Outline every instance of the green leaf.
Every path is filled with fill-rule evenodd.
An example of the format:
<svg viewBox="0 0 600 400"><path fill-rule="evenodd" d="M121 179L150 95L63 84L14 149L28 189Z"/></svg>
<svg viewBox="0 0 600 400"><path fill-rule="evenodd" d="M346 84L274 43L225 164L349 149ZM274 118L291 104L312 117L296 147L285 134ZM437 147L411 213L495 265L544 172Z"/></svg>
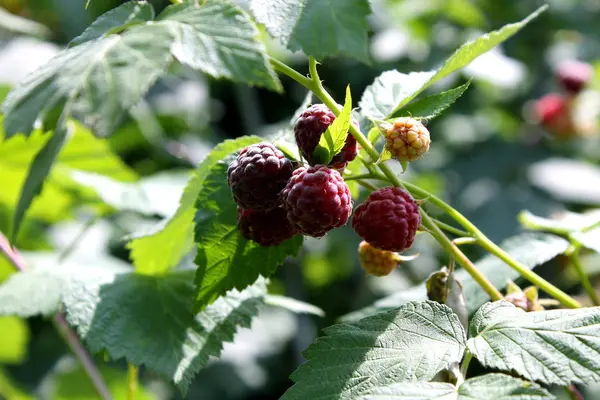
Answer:
<svg viewBox="0 0 600 400"><path fill-rule="evenodd" d="M480 55L490 50L515 34L545 10L547 6L543 6L520 22L506 25L499 30L488 33L472 41L465 43L452 55L448 58L440 68L435 71L421 72L414 72L406 75L395 70L385 72L377 78L373 84L367 87L359 104L362 113L369 118L384 119L395 114L419 94L437 82L454 72L466 66Z"/></svg>
<svg viewBox="0 0 600 400"><path fill-rule="evenodd" d="M128 110L137 104L156 81L167 73L167 69L175 59L189 66L218 78L223 77L280 91L281 85L268 61L263 43L259 40L258 31L249 18L242 10L224 1L218 1L197 7L192 3L169 6L157 20L129 27L124 32L100 37L63 51L31 75L8 95L2 106L5 117L4 123L8 137L20 132L28 135L39 116L63 102L72 115L90 127L96 135L106 136L111 134L121 122Z"/></svg>
<svg viewBox="0 0 600 400"><path fill-rule="evenodd" d="M29 395L14 383L6 370L0 366L0 397L4 399L17 400L34 400L34 397Z"/></svg>
<svg viewBox="0 0 600 400"><path fill-rule="evenodd" d="M537 216L524 209L518 216L519 222L526 228L532 230L538 230L563 234L585 230L600 222L600 210L593 210L583 213L575 213L566 211L552 216L552 219Z"/></svg>
<svg viewBox="0 0 600 400"><path fill-rule="evenodd" d="M265 304L276 307L285 309L294 313L301 314L309 314L321 317L325 317L325 312L320 308L314 305L292 298L284 296L267 294L264 300Z"/></svg>
<svg viewBox="0 0 600 400"><path fill-rule="evenodd" d="M280 92L282 87L268 59L265 46L260 39L258 30L247 14L238 7L226 1L212 1L198 7L191 3L168 6L158 17L159 24L166 24L177 36L171 47L172 55L181 63L202 71L216 78L225 78L240 82L264 87Z"/></svg>
<svg viewBox="0 0 600 400"><path fill-rule="evenodd" d="M600 202L600 167L592 163L563 158L551 158L534 164L529 168L527 173L529 181L535 186L547 192L555 198L564 202L597 206ZM579 179L572 179L575 175Z"/></svg>
<svg viewBox="0 0 600 400"><path fill-rule="evenodd" d="M28 35L40 38L46 39L52 36L52 31L44 25L37 22L11 13L4 8L0 8L0 29L10 32L23 35Z"/></svg>
<svg viewBox="0 0 600 400"><path fill-rule="evenodd" d="M49 173L59 153L65 145L69 138L72 127L67 127L63 123L59 123L55 132L36 155L31 164L28 171L20 193L13 220L13 225L11 235L11 242L16 242L20 227L26 213L35 198L41 193L43 184Z"/></svg>
<svg viewBox="0 0 600 400"><path fill-rule="evenodd" d="M53 376L56 388L51 400L98 400L98 393L92 384L85 370L81 366L71 370L59 373ZM113 399L128 399L128 382L127 373L124 371L100 365L99 371L111 394ZM141 400L153 400L157 398L148 392L144 387L140 385L136 394L135 398Z"/></svg>
<svg viewBox="0 0 600 400"><path fill-rule="evenodd" d="M571 237L585 247L594 251L600 253L600 227L584 232L572 233Z"/></svg>
<svg viewBox="0 0 600 400"><path fill-rule="evenodd" d="M347 165L344 171L344 177L354 176L361 174L363 170L363 164L358 157L357 157ZM346 184L348 185L352 198L357 199L360 195L360 186L356 180L346 180Z"/></svg>
<svg viewBox="0 0 600 400"><path fill-rule="evenodd" d="M556 398L537 384L502 374L492 373L466 380L458 389L453 384L438 382L400 382L381 387L375 387L360 395L360 399L374 399L435 400L486 400L490 399L499 400L550 400Z"/></svg>
<svg viewBox="0 0 600 400"><path fill-rule="evenodd" d="M407 74L401 73L396 70L384 71L370 86L368 86L365 90L359 103L361 110L361 114L371 119L385 120L396 112L400 103L419 90L425 82L430 79L435 73L434 71L426 72L414 72Z"/></svg>
<svg viewBox="0 0 600 400"><path fill-rule="evenodd" d="M484 399L505 400L551 400L556 398L545 389L535 383L506 375L497 373L491 373L481 376L468 379L459 387L458 394L458 400Z"/></svg>
<svg viewBox="0 0 600 400"><path fill-rule="evenodd" d="M92 188L98 195L104 203L119 211L132 211L147 215L157 215L165 217L173 215L177 208L180 194L184 190L190 174L186 172L163 172L142 179L137 182L121 182L108 177L93 173L80 171L72 171L71 178L82 186Z"/></svg>
<svg viewBox="0 0 600 400"><path fill-rule="evenodd" d="M371 13L368 0L252 0L251 5L252 11L259 23L264 24L271 35L278 39L291 51L301 51L320 60L324 58L339 55L344 55L355 58L364 62L369 62L368 46L368 27L367 16Z"/></svg>
<svg viewBox="0 0 600 400"><path fill-rule="evenodd" d="M170 44L174 39L174 33L165 24L137 25L120 35L112 35L81 44L61 52L41 68L34 72L8 95L2 106L7 137L20 133L29 134L38 116L55 106L61 101L66 101L65 109L72 110L73 116L86 124L97 135L106 136L112 133L121 121L128 109L137 104L152 84L165 73L167 66L171 63Z"/></svg>
<svg viewBox="0 0 600 400"><path fill-rule="evenodd" d="M195 262L198 266L195 282L197 287L196 306L201 309L229 290L234 288L241 290L253 282L260 276L269 277L287 257L296 255L303 243L303 237L299 235L277 246L263 247L243 237L237 227L237 208L227 184L227 172L228 164L237 155L233 154L214 165L207 175L196 201L195 232L195 242L199 245Z"/></svg>
<svg viewBox="0 0 600 400"><path fill-rule="evenodd" d="M465 333L458 319L447 306L434 302L427 301L418 303L411 303L394 310L372 316L351 324L334 325L325 329L325 336L321 337L303 353L307 361L290 376L295 383L283 396L283 400L315 398L325 399L352 399L361 398L364 392L399 382L431 379L440 371L461 360L465 345Z"/></svg>
<svg viewBox="0 0 600 400"><path fill-rule="evenodd" d="M526 233L514 236L502 242L501 247L517 260L531 269L548 261L567 250L570 245L568 241L558 236L538 232L534 233ZM360 318L403 305L410 301L418 301L426 299L426 287L424 283L401 292L379 300L371 306L356 311L343 317L343 321L354 321ZM502 289L506 286L508 281L517 279L520 275L499 259L491 255L487 255L475 263L477 267L496 288ZM489 300L489 296L479 286L465 270L461 269L455 273L455 278L462 282L464 294L467 301L467 307L470 314L474 313L479 307Z"/></svg>
<svg viewBox="0 0 600 400"><path fill-rule="evenodd" d="M330 163L334 156L340 152L343 148L348 135L348 131L350 124L352 108L352 102L350 88L351 87L347 86L344 106L341 112L334 121L321 136L318 144L313 153L314 158L320 162L317 163L326 165Z"/></svg>
<svg viewBox="0 0 600 400"><path fill-rule="evenodd" d="M0 342L0 364L18 364L25 360L27 354L27 350L30 334L28 326L26 321L20 318L13 316L6 317L0 317L0 332L2 332L2 339Z"/></svg>
<svg viewBox="0 0 600 400"><path fill-rule="evenodd" d="M152 6L145 1L129 1L107 12L94 21L83 33L75 38L69 43L69 47L76 46L89 41L100 38L104 35L119 27L129 26L136 23L143 23L154 19L154 10Z"/></svg>
<svg viewBox="0 0 600 400"><path fill-rule="evenodd" d="M266 284L262 279L242 292L232 291L199 314L193 312L194 298L193 271L178 271L159 277L127 273L103 273L96 276L85 275L70 279L63 296L67 320L76 327L78 332L92 352L106 351L114 361L123 358L135 365L143 365L171 380L185 393L194 375L209 362L210 357L219 356L224 342L232 341L238 327L249 327L266 292Z"/></svg>
<svg viewBox="0 0 600 400"><path fill-rule="evenodd" d="M178 209L173 216L162 221L149 231L136 233L127 246L131 251L131 258L138 272L145 274L162 274L179 263L183 257L191 251L193 247L194 228L193 222L196 209L194 204L212 167L221 159L233 152L255 143L259 143L262 139L254 135L233 140L227 140L216 146L206 158L199 164L181 196Z"/></svg>
<svg viewBox="0 0 600 400"><path fill-rule="evenodd" d="M528 380L537 381L547 384L568 385L572 383L588 384L600 380L600 307L567 310L563 309L528 313L505 301L499 301L492 303L487 303L476 313L471 322L469 332L471 337L466 345L483 366L508 371L514 371Z"/></svg>
<svg viewBox="0 0 600 400"><path fill-rule="evenodd" d="M470 85L471 81L468 82L453 89L425 97L409 104L393 115L393 117L410 116L420 119L433 119L439 115L448 108L459 98L460 98Z"/></svg>

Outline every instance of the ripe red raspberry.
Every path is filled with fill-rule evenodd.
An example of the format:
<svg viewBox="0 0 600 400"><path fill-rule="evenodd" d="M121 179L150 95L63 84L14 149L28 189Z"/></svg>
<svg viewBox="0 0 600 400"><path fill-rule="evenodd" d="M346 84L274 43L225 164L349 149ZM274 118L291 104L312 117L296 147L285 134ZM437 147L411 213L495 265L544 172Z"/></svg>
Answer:
<svg viewBox="0 0 600 400"><path fill-rule="evenodd" d="M578 61L566 61L560 65L556 73L560 84L566 91L575 94L580 92L589 82L592 79L594 71L592 66L586 63Z"/></svg>
<svg viewBox="0 0 600 400"><path fill-rule="evenodd" d="M386 187L371 193L365 202L356 208L352 221L352 227L359 236L376 248L389 251L400 252L410 247L413 242L421 221L418 205L408 192L396 187Z"/></svg>
<svg viewBox="0 0 600 400"><path fill-rule="evenodd" d="M315 104L308 108L301 114L296 122L294 129L295 138L302 155L310 165L315 165L316 161L313 158L313 153L319 142L321 136L333 122L336 118L332 111L324 104ZM332 159L328 166L337 169L343 169L351 161L356 157L358 152L356 139L350 134L348 134L343 149L336 155ZM358 128L358 123L352 119L352 123Z"/></svg>
<svg viewBox="0 0 600 400"><path fill-rule="evenodd" d="M352 201L349 189L339 172L324 166L320 165L306 169L302 167L296 170L282 193L283 204L287 212L288 219L298 232L313 237L321 237L334 228L340 227L346 224L352 211Z"/></svg>
<svg viewBox="0 0 600 400"><path fill-rule="evenodd" d="M283 153L270 143L261 143L251 145L243 149L237 158L228 167L228 184L231 189L235 201L241 208L262 211L271 209L281 204L280 193L293 173L294 167L293 163L285 157Z"/></svg>
<svg viewBox="0 0 600 400"><path fill-rule="evenodd" d="M558 137L570 137L576 135L576 129L571 114L569 103L562 95L556 93L552 93L542 97L535 102L534 109L537 120L551 133Z"/></svg>
<svg viewBox="0 0 600 400"><path fill-rule="evenodd" d="M397 253L378 249L372 246L367 241L362 241L359 246L358 254L361 267L368 273L375 276L384 276L388 275L397 267L401 260L400 256Z"/></svg>
<svg viewBox="0 0 600 400"><path fill-rule="evenodd" d="M262 246L272 246L277 245L293 237L297 233L287 219L287 215L282 206L266 211L244 210L238 206L238 227L244 237L257 243Z"/></svg>
<svg viewBox="0 0 600 400"><path fill-rule="evenodd" d="M396 160L409 162L417 160L425 154L429 149L431 141L429 132L421 122L412 118L407 117L397 119L394 123L392 127L388 129L383 133L386 140L386 148Z"/></svg>

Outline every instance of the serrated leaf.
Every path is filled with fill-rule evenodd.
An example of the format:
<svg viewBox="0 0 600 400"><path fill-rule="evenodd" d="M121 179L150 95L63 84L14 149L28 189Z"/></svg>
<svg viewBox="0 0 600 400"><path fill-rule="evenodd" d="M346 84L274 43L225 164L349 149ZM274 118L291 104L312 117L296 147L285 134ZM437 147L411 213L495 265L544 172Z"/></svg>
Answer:
<svg viewBox="0 0 600 400"><path fill-rule="evenodd" d="M0 317L0 330L2 338L0 342L0 364L17 364L23 362L27 355L27 348L30 334L27 322L23 319L13 316L9 316L5 317Z"/></svg>
<svg viewBox="0 0 600 400"><path fill-rule="evenodd" d="M383 387L397 382L408 381L429 380L452 363L460 361L465 347L465 333L458 319L447 306L434 302L427 301L418 303L410 303L398 309L375 315L350 324L335 325L325 329L325 336L321 337L303 353L307 361L290 376L295 383L283 396L282 400L315 398L324 399L355 399L376 387Z"/></svg>
<svg viewBox="0 0 600 400"><path fill-rule="evenodd" d="M176 4L168 7L158 16L157 20L168 25L176 36L171 48L172 54L178 61L195 69L200 70L216 78L222 77L236 81L264 87L277 91L282 91L281 85L268 59L265 46L260 39L258 30L247 14L238 7L226 1L210 2L198 7L191 3L185 4Z"/></svg>
<svg viewBox="0 0 600 400"><path fill-rule="evenodd" d="M317 146L314 151L313 154L315 160L319 160L318 163L325 165L329 164L335 155L339 153L343 148L348 135L348 131L350 124L352 108L352 102L350 88L348 85L346 91L345 102L342 110L333 122L321 136Z"/></svg>
<svg viewBox="0 0 600 400"><path fill-rule="evenodd" d="M505 400L551 400L556 398L545 389L535 383L506 375L497 373L488 374L468 379L459 387L458 394L458 400L484 399Z"/></svg>
<svg viewBox="0 0 600 400"><path fill-rule="evenodd" d="M70 176L76 182L83 186L93 189L104 203L119 211L132 211L147 215L156 215L167 217L174 214L178 206L179 197L185 187L190 175L188 172L163 172L142 179L136 182L121 182L108 177L93 173L80 171L73 171Z"/></svg>
<svg viewBox="0 0 600 400"><path fill-rule="evenodd" d="M237 208L227 184L227 170L229 162L237 156L233 154L214 165L207 174L203 187L196 200L195 233L195 242L199 245L195 262L198 266L195 282L197 287L196 306L201 309L229 290L234 288L241 290L253 282L260 276L269 277L287 257L296 255L303 243L303 237L298 235L277 246L263 247L243 237L237 227Z"/></svg>
<svg viewBox="0 0 600 400"><path fill-rule="evenodd" d="M492 303L487 303L474 315L469 328L470 338L467 345L472 354L486 367L509 371L514 371L528 380L537 381L547 384L568 385L572 383L582 383L587 384L600 381L600 307L532 312L528 313L505 301L499 301Z"/></svg>
<svg viewBox="0 0 600 400"><path fill-rule="evenodd" d="M468 88L471 82L470 80L467 83L447 91L431 95L415 101L404 107L393 115L393 117L409 116L420 119L432 119L436 117L451 106L457 99L461 97Z"/></svg>
<svg viewBox="0 0 600 400"><path fill-rule="evenodd" d="M152 6L145 1L128 1L102 15L97 19L80 35L75 38L69 43L69 47L73 47L92 40L97 39L110 32L116 28L129 26L136 23L143 23L154 19L154 10Z"/></svg>
<svg viewBox="0 0 600 400"><path fill-rule="evenodd" d="M277 90L282 88L268 61L264 46L258 37L258 31L243 11L225 1L207 3L199 8L190 3L171 5L159 16L158 20L132 26L119 34L112 34L89 41L63 51L31 75L8 95L2 106L7 138L19 132L29 134L39 116L63 101L72 115L90 127L95 134L105 136L112 133L130 108L136 105L156 81L167 73L168 68L175 58L182 63L216 77L223 77Z"/></svg>
<svg viewBox="0 0 600 400"><path fill-rule="evenodd" d="M387 399L426 400L486 400L490 399L499 400L551 400L556 398L537 384L502 374L492 373L466 380L458 389L453 384L438 382L402 382L383 387L378 387L368 391L359 398L364 400Z"/></svg>
<svg viewBox="0 0 600 400"><path fill-rule="evenodd" d="M542 233L526 233L510 237L499 245L514 258L531 269L550 260L566 251L570 245L568 241L558 236ZM342 319L346 321L355 321L360 318L400 306L410 301L418 301L426 299L426 288L424 283L404 291L384 298L377 301L373 305L346 315ZM517 279L520 275L499 259L491 255L487 255L475 263L480 272L497 288L501 290L507 285L508 281ZM455 277L462 282L464 294L467 301L467 307L470 314L474 313L482 304L489 300L489 296L478 285L465 270L461 269L455 273Z"/></svg>
<svg viewBox="0 0 600 400"><path fill-rule="evenodd" d="M183 192L180 199L178 208L173 216L160 222L149 232L137 232L131 241L127 243L127 248L131 250L131 258L138 272L151 275L165 272L179 263L183 257L191 251L193 247L195 202L213 165L232 152L239 150L247 146L261 141L261 137L251 136L231 140L227 140L216 146L204 159L198 166Z"/></svg>
<svg viewBox="0 0 600 400"><path fill-rule="evenodd" d="M21 224L27 211L35 198L41 193L43 184L49 173L59 153L65 145L71 134L71 128L67 127L63 123L59 123L56 130L50 138L36 155L31 163L21 190L14 214L11 235L11 242L15 243L18 235Z"/></svg>
<svg viewBox="0 0 600 400"><path fill-rule="evenodd" d="M437 82L454 72L466 66L480 55L490 50L515 34L547 8L545 5L518 23L509 24L498 30L486 34L472 41L465 43L452 55L448 58L440 68L435 71L421 72L414 72L406 75L395 70L385 72L378 77L373 84L367 87L359 104L362 114L370 118L385 119L395 114L419 94Z"/></svg>
<svg viewBox="0 0 600 400"><path fill-rule="evenodd" d="M406 74L394 70L384 72L370 85L364 91L359 104L361 110L361 114L371 119L385 120L397 110L399 104L421 88L435 73L435 71L423 72L414 72Z"/></svg>
<svg viewBox="0 0 600 400"><path fill-rule="evenodd" d="M253 316L257 314L257 308L266 292L265 282L261 279L243 292L232 291L199 314L193 313L194 299L193 271L179 271L160 277L154 277L135 274L120 274L108 273L92 278L86 276L70 280L63 296L67 320L75 327L92 352L106 351L114 360L124 358L135 365L143 365L171 380L185 393L194 375L208 363L210 356L219 356L224 342L232 341L238 327L249 327Z"/></svg>
<svg viewBox="0 0 600 400"><path fill-rule="evenodd" d="M369 1L362 0L252 0L251 5L252 12L260 23L264 24L271 35L278 39L291 51L301 51L320 60L324 58L339 55L346 55L360 60L364 62L369 62L368 48L368 28L367 16L370 12Z"/></svg>
<svg viewBox="0 0 600 400"><path fill-rule="evenodd" d="M131 181L137 179L137 175L120 160L116 155L112 153L110 147L106 141L96 138L85 128L80 124L73 122L68 122L74 129L73 135L59 154L56 162L50 171L40 196L33 201L26 215L46 221L51 222L70 217L69 211L76 201L71 189L82 188L72 181L69 177L73 171L91 171L121 181ZM2 172L0 176L0 204L6 206L11 210L16 207L28 170L35 156L49 140L50 134L36 131L28 138L21 136L14 137L9 140L4 139L0 128L0 168Z"/></svg>
<svg viewBox="0 0 600 400"><path fill-rule="evenodd" d="M296 299L284 296L277 295L273 295L267 294L264 300L266 304L272 306L281 308L299 314L309 314L321 317L325 317L325 312L320 308L312 304L307 303Z"/></svg>

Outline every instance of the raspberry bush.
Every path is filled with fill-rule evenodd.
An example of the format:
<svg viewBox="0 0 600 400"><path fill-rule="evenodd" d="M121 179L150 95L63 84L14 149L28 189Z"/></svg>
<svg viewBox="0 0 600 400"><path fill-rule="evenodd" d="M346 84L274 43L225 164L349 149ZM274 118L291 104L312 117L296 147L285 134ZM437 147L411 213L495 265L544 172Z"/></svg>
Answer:
<svg viewBox="0 0 600 400"><path fill-rule="evenodd" d="M0 162L0 398L27 398L27 389L44 398L210 398L212 385L231 396L242 383L254 398L268 398L256 382L271 373L287 373L275 386L281 399L554 399L559 387L574 398L600 380L600 302L590 275L600 249L600 213L581 207L600 202L594 172L574 173L570 160L555 160L566 169L548 174L543 163L523 173L515 159L497 165L494 157L506 144L484 134L498 126L515 127L514 116L495 113L486 96L502 102L511 90L491 91L480 68L474 83L454 73L469 65L467 76L480 65L514 66L499 51L477 58L539 20L545 6L523 19L465 43L436 68L417 72L384 70L369 84L353 71L367 67L382 50L369 48L371 3L366 0L252 0L248 2L175 0L169 5L131 0L106 11L51 59L10 90L3 102ZM519 152L578 151L551 137L584 140L581 152L592 160L598 112L584 112L599 104L592 65L570 61L555 69L558 90L530 103L530 129L550 132L548 148L536 141L515 144ZM62 346L41 339L28 345L30 325L34 334L54 328L52 340L64 340L73 357L31 360L32 365L54 365L38 382L14 386L3 364L26 362L26 350ZM539 194L522 189L525 178L555 195L543 210L558 210L549 219L524 210L517 217L525 231L498 244L493 239L509 236L479 228L481 221L500 226L516 200L534 201ZM401 6L409 1L377 3L405 28L427 30L432 14L416 15ZM81 251L80 243L92 227L117 232L118 239L104 240L112 253ZM274 92L295 99L298 89L309 93L294 115L281 123ZM478 15L477 5L462 1L446 6L455 23ZM235 135L214 146L199 145L197 135L216 137L222 128ZM483 165L491 165L500 177L463 181ZM66 245L61 228L85 218L83 226ZM271 39L298 55L304 65L297 71ZM325 330L306 350L306 335L313 322ZM235 104L221 107L229 82L234 81ZM44 36L45 29L27 20L21 30ZM554 206L566 198L577 204L577 213ZM343 73L331 73L331 58L340 56ZM243 346L237 331L251 327L259 336L247 336ZM443 34L457 29L440 23L431 31ZM363 308L377 292L391 295ZM179 80L209 87L178 88ZM290 313L326 316L317 322ZM534 270L553 259L554 270ZM172 107L184 104L187 112L177 116ZM464 107L461 96L470 97L475 86L471 105ZM451 170L440 180L435 170ZM292 351L294 362L280 362ZM288 367L296 368L286 386ZM324 310L304 300L319 300ZM590 185L576 185L582 175ZM182 164L195 167L181 173Z"/></svg>

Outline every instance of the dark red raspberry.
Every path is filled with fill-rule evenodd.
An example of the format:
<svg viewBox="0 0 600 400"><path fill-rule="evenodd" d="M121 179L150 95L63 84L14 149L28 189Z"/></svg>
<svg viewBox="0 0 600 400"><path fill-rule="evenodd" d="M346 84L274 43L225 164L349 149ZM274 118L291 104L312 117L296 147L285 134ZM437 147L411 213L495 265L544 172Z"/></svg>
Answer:
<svg viewBox="0 0 600 400"><path fill-rule="evenodd" d="M281 206L268 211L263 211L245 210L238 207L238 227L244 237L257 243L262 246L272 246L277 245L288 239L292 238L296 232L287 219L286 211Z"/></svg>
<svg viewBox="0 0 600 400"><path fill-rule="evenodd" d="M371 193L365 202L356 208L352 221L352 226L358 235L375 248L395 252L400 252L408 248L412 245L418 228L421 222L421 218L418 205L408 192L402 189L394 187L386 187Z"/></svg>
<svg viewBox="0 0 600 400"><path fill-rule="evenodd" d="M334 228L340 227L346 224L352 211L352 202L349 189L339 172L321 165L306 169L302 167L296 170L282 193L283 204L287 212L288 219L298 232L313 237L321 237Z"/></svg>
<svg viewBox="0 0 600 400"><path fill-rule="evenodd" d="M594 71L592 66L586 63L578 61L566 61L560 65L557 71L558 80L565 90L571 93L579 93L589 82L592 79Z"/></svg>
<svg viewBox="0 0 600 400"><path fill-rule="evenodd" d="M321 136L333 122L336 118L332 111L324 104L315 104L305 110L299 117L294 128L295 138L298 146L303 156L310 165L315 165L318 161L313 159L313 153L319 142ZM336 155L332 159L328 166L338 169L343 169L350 161L354 160L358 152L357 143L354 137L349 133L346 139L343 149ZM358 123L354 120L351 121L358 129Z"/></svg>
<svg viewBox="0 0 600 400"><path fill-rule="evenodd" d="M557 137L567 137L574 136L576 130L574 121L571 115L570 106L568 100L561 95L556 93L552 93L544 96L536 101L534 107L536 117L540 124L544 126L550 133Z"/></svg>
<svg viewBox="0 0 600 400"><path fill-rule="evenodd" d="M259 143L244 148L236 159L228 167L228 184L233 194L234 199L239 206L245 209L265 211L281 205L280 193L293 173L294 167L293 163L285 157L283 153L270 143Z"/></svg>

